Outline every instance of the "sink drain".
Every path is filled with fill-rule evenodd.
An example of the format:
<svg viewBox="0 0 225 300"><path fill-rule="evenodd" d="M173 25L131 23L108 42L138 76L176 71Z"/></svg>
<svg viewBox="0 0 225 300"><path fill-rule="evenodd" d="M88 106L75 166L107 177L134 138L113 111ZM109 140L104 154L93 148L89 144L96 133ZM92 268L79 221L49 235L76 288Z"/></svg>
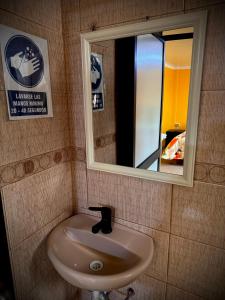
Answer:
<svg viewBox="0 0 225 300"><path fill-rule="evenodd" d="M101 261L97 260L93 261L92 261L89 266L91 270L95 271L99 271L102 270L103 267L103 263Z"/></svg>

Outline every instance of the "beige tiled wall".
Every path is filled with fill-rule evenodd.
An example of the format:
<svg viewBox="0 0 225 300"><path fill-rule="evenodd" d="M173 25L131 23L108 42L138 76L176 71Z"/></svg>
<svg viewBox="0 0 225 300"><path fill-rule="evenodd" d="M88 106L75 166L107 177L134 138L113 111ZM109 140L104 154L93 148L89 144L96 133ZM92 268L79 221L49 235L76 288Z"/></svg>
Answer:
<svg viewBox="0 0 225 300"><path fill-rule="evenodd" d="M105 41L96 43L92 43L91 47L91 51L102 55L103 73L104 80L105 84L103 85L104 109L103 111L95 111L93 114L93 129L94 133L95 155L95 160L99 162L114 164L116 161L116 145L115 140L116 126L115 103L115 95L114 97L115 89L115 77L114 50L115 46L113 40L109 41Z"/></svg>
<svg viewBox="0 0 225 300"><path fill-rule="evenodd" d="M0 62L0 181L9 248L16 295L16 299L29 300L75 299L76 290L61 279L49 262L46 250L46 236L57 224L72 214L72 193L70 153L70 136L64 54L64 47L62 33L61 5L60 0L23 0L19 1L13 0L0 0L0 23L43 38L48 41L49 61L54 118L9 121L7 109L1 58Z"/></svg>
<svg viewBox="0 0 225 300"><path fill-rule="evenodd" d="M52 266L47 256L46 247L46 237L53 228L60 222L71 215L73 210L72 201L71 162L67 162L38 173L12 184L4 186L2 190L3 205L12 267L16 295L17 299L25 300L26 299L56 299L73 299L75 296L75 290L57 275Z"/></svg>
<svg viewBox="0 0 225 300"><path fill-rule="evenodd" d="M40 1L40 6L38 10L38 1L25 1L8 1L0 0L0 19L1 24L7 25L25 32L47 39L48 44L50 71L53 109L54 118L46 118L15 121L9 121L8 117L2 67L0 63L0 80L1 84L0 99L0 126L1 140L5 142L0 142L0 166L8 164L15 161L23 160L32 156L44 153L68 146L70 145L70 137L68 119L68 111L65 74L64 52L62 34L60 29L61 24L60 1ZM13 2L15 2L15 11L11 11L1 9ZM44 9L44 3L51 3L51 18L47 13L47 8ZM46 22L49 26L38 22L44 15L48 16ZM29 13L33 2L36 3L32 14ZM36 11L37 17L33 18L32 16ZM23 6L28 8L20 11ZM31 18L26 17L26 13Z"/></svg>
<svg viewBox="0 0 225 300"><path fill-rule="evenodd" d="M217 248L211 246L175 236L171 236L169 255L168 282L174 285L181 287L186 290L207 299L224 299L225 289L224 281L225 263L225 250Z"/></svg>
<svg viewBox="0 0 225 300"><path fill-rule="evenodd" d="M62 0L64 42L68 46L65 50L68 81L69 104L75 108L70 119L72 133L72 144L78 154L73 163L73 171L74 189L78 211L88 213L86 208L90 205L101 204L107 204L115 207L116 222L123 223L151 235L155 241L155 252L152 263L144 275L132 284L136 291L136 295L133 299L139 300L148 299L187 300L208 299L212 300L225 299L225 251L224 247L225 235L225 133L225 103L224 99L225 83L225 70L224 66L225 58L224 44L225 36L225 1L213 0L206 1L190 0L179 1L170 0L166 1L140 0L109 0L105 1L91 0ZM160 18L160 16L194 11L203 9L208 9L208 21L201 98L194 188L181 187L121 176L112 175L101 172L86 170L85 154L81 157L80 153L85 153L85 137L81 73L73 71L81 69L81 60L79 35L81 31L91 31L91 26L95 25L97 29L129 22L143 21L147 16L151 18ZM123 288L116 294L119 300L126 293Z"/></svg>

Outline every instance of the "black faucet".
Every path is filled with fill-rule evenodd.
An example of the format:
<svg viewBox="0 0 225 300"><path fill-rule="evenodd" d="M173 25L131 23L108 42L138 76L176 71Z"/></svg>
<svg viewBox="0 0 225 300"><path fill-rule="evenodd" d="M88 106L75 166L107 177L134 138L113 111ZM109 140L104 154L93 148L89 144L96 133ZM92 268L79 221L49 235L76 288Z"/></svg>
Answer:
<svg viewBox="0 0 225 300"><path fill-rule="evenodd" d="M111 224L112 218L112 213L111 208L107 207L89 207L88 209L92 211L100 211L101 213L101 217L102 217L101 221L96 224L92 226L92 232L96 234L97 233L101 230L103 234L108 234L112 232L112 228Z"/></svg>

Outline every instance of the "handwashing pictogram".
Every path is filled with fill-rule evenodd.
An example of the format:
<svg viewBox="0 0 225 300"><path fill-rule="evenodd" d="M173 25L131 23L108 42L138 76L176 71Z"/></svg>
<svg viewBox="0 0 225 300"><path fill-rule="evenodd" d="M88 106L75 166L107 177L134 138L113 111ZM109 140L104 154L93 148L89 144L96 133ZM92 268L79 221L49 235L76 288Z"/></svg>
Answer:
<svg viewBox="0 0 225 300"><path fill-rule="evenodd" d="M11 38L8 42L5 48L5 59L8 71L11 76L16 82L25 87L31 88L39 84L42 79L44 72L44 64L42 55L40 50L38 46L29 38L25 36L20 35L16 35Z"/></svg>

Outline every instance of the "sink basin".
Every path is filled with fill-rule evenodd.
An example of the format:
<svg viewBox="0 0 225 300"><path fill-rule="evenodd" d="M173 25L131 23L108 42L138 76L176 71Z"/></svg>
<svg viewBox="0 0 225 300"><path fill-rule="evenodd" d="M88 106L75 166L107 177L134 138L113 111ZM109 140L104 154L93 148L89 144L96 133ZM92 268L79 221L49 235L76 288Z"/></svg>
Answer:
<svg viewBox="0 0 225 300"><path fill-rule="evenodd" d="M153 255L154 247L152 238L144 234L113 222L113 231L109 234L101 234L103 233L93 234L91 231L92 226L98 222L98 218L82 214L78 214L66 220L57 226L50 234L48 238L48 255L53 265L59 274L69 283L77 287L94 291L107 291L125 286L134 280L138 276L145 271L151 261Z"/></svg>

